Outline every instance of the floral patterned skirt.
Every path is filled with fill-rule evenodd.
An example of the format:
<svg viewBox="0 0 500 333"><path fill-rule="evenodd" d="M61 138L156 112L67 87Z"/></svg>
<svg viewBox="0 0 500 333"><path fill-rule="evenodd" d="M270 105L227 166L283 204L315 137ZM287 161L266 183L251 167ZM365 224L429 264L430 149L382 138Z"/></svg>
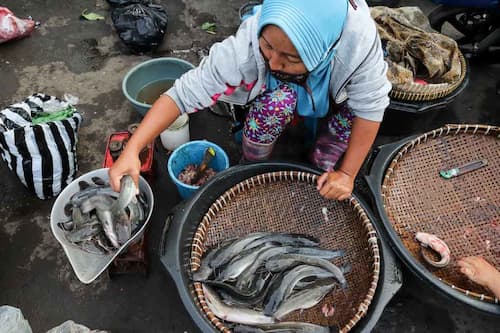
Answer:
<svg viewBox="0 0 500 333"><path fill-rule="evenodd" d="M297 93L285 83L271 91L267 91L257 97L250 106L243 128L243 158L249 161L256 161L268 159L273 151L274 144L286 127L293 119L297 101ZM327 171L331 171L347 148L350 137L353 115L345 102L339 105L333 105L330 111L317 134L316 141L309 156L311 162L320 169Z"/></svg>

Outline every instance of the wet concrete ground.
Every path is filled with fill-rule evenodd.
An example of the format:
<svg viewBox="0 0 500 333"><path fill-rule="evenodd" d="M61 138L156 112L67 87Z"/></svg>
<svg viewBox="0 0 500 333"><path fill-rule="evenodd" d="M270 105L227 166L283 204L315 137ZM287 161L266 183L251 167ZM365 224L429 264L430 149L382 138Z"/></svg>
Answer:
<svg viewBox="0 0 500 333"><path fill-rule="evenodd" d="M164 42L155 54L138 56L129 53L113 30L107 3L103 0L33 1L7 0L2 3L20 17L31 16L42 23L31 37L0 45L0 107L5 107L36 92L59 96L69 93L80 98L78 108L85 120L79 133L78 155L79 174L101 167L107 138L112 132L125 130L127 125L141 119L121 93L121 80L132 66L152 57L169 56L182 58L195 64L211 44L234 32L239 22L237 10L245 0L164 1L169 15L169 23ZM183 307L173 282L160 265L157 254L162 225L170 209L181 200L166 172L167 152L157 143L155 150L156 178L152 185L157 203L154 210L149 230L150 273L147 278L140 276L124 276L111 280L105 273L89 286L78 281L63 251L50 231L49 216L54 200L40 201L26 190L4 163L0 162L0 303L19 307L35 332L43 332L69 319L95 329L105 329L115 332L198 332L196 327ZM381 332L500 332L500 319L476 311L432 292L420 281L405 271L403 287L386 308L374 331ZM500 125L499 96L495 94L496 83L500 78L500 65L475 60L471 64L470 82L466 90L446 109L419 117L402 118L389 110L384 121L388 130L397 126L401 133L381 132L377 139L377 144L387 143L411 134L421 133L448 123L476 123ZM200 112L190 118L191 139L206 139L217 143L227 151L232 165L238 164L240 149L230 135L231 121L208 112ZM300 162L302 155L294 147L302 141L292 130L287 135L288 142L280 141L274 158ZM84 21L78 18L84 8L105 15L106 21ZM199 28L206 21L217 22L217 35L209 35ZM427 14L434 5L427 1L402 1L401 4L419 5Z"/></svg>

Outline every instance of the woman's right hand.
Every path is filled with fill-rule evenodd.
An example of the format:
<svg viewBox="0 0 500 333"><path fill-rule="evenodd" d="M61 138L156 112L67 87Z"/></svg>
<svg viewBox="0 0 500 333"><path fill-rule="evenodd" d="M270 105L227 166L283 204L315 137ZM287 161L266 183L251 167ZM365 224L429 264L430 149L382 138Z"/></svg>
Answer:
<svg viewBox="0 0 500 333"><path fill-rule="evenodd" d="M120 181L123 176L128 174L133 179L137 189L138 187L141 164L139 157L140 151L149 143L153 142L156 137L166 128L171 125L180 114L180 111L172 98L166 95L161 95L146 114L144 118L139 125L130 138L125 148L108 172L111 187L114 191L119 192L121 186Z"/></svg>
<svg viewBox="0 0 500 333"><path fill-rule="evenodd" d="M120 188L121 186L120 182L121 178L125 175L131 176L136 186L138 189L139 176L141 167L141 163L139 158L139 154L131 149L125 149L111 167L108 172L110 184L112 189L116 192L120 192Z"/></svg>

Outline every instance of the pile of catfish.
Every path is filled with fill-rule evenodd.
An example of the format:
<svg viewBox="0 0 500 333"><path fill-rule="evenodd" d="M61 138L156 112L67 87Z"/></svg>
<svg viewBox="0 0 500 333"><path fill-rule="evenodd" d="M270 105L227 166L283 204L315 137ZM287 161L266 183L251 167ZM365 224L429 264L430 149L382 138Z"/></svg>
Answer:
<svg viewBox="0 0 500 333"><path fill-rule="evenodd" d="M64 231L65 237L69 243L87 252L95 254L106 255L113 253L129 240L143 225L149 208L143 193L136 195L136 187L131 177L127 175L121 178L121 190L118 194L112 190L109 183L98 177L92 177L92 183L84 181L79 181L80 191L72 195L64 208L65 214L69 219L56 225Z"/></svg>
<svg viewBox="0 0 500 333"><path fill-rule="evenodd" d="M218 317L228 322L234 323L233 332L330 332L330 328L303 322L279 322L293 311L310 308L316 305L337 286L347 290L347 283L344 275L350 271L350 265L338 266L330 261L344 256L345 251L341 249L333 250L321 248L318 240L307 235L284 233L274 233L258 232L239 238L225 240L215 247L207 251L201 262L201 266L192 276L193 281L201 282L208 307Z"/></svg>

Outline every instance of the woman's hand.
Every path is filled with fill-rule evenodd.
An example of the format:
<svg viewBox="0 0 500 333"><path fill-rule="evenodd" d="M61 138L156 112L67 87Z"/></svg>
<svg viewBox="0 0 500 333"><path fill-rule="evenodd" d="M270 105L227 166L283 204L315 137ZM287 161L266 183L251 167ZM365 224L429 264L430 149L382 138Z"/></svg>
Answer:
<svg viewBox="0 0 500 333"><path fill-rule="evenodd" d="M472 256L463 258L458 261L458 265L460 268L460 272L467 276L472 281L492 290L495 294L500 288L500 272L493 266L487 261L483 258L478 256Z"/></svg>
<svg viewBox="0 0 500 333"><path fill-rule="evenodd" d="M342 200L346 199L350 197L354 186L354 177L351 176L341 171L333 171L327 172L321 175L317 182L317 189L324 198L331 199Z"/></svg>
<svg viewBox="0 0 500 333"><path fill-rule="evenodd" d="M119 192L121 186L120 181L123 175L127 175L131 176L135 184L136 188L138 188L139 177L141 165L139 154L131 149L129 150L125 149L120 156L114 163L108 172L111 187L114 191Z"/></svg>
<svg viewBox="0 0 500 333"><path fill-rule="evenodd" d="M166 128L170 126L180 114L180 111L172 98L166 95L161 95L146 114L144 118L127 143L125 148L118 159L109 170L110 185L114 191L120 192L120 181L121 177L127 174L132 177L137 189L138 185L141 164L139 157L140 152L148 143L152 143L157 136Z"/></svg>

